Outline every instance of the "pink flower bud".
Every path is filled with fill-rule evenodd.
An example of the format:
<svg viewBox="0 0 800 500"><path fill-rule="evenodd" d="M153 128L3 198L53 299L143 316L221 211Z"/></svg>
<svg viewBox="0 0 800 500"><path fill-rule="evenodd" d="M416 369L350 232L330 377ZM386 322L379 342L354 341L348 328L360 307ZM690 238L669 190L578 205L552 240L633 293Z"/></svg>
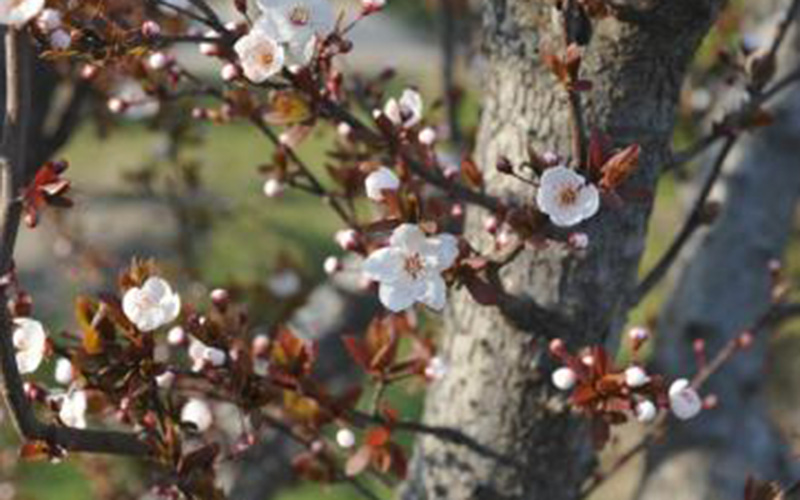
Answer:
<svg viewBox="0 0 800 500"><path fill-rule="evenodd" d="M161 35L161 29L160 25L156 22L151 20L147 20L142 24L141 29L143 36L148 37L155 37Z"/></svg>
<svg viewBox="0 0 800 500"><path fill-rule="evenodd" d="M379 11L383 9L386 4L386 0L362 0L362 15L367 16Z"/></svg>
<svg viewBox="0 0 800 500"><path fill-rule="evenodd" d="M107 105L109 111L115 114L120 114L126 111L128 106L124 100L115 97L108 100Z"/></svg>
<svg viewBox="0 0 800 500"><path fill-rule="evenodd" d="M568 242L571 247L576 250L585 250L589 245L589 236L585 233L580 232L576 232L570 234L568 238Z"/></svg>
<svg viewBox="0 0 800 500"><path fill-rule="evenodd" d="M334 238L337 244L343 249L348 251L352 251L359 247L360 239L358 232L352 229L339 230L335 235Z"/></svg>
<svg viewBox="0 0 800 500"><path fill-rule="evenodd" d="M232 63L228 63L223 66L221 70L221 75L222 79L228 82L235 80L241 75L241 70L236 64Z"/></svg>

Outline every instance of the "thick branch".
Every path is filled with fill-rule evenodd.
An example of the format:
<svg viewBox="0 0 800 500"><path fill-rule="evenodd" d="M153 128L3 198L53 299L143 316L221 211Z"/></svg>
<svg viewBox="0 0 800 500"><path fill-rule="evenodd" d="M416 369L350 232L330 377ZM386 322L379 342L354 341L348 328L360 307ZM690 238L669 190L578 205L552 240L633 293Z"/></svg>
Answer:
<svg viewBox="0 0 800 500"><path fill-rule="evenodd" d="M7 29L5 36L6 64L6 115L4 124L0 165L0 175L2 210L0 214L0 276L6 276L13 269L13 255L22 209L19 199L19 191L25 176L26 114L30 106L29 85L24 80L29 70L29 49L26 39L12 29ZM147 454L148 447L134 435L105 431L87 431L44 424L38 420L23 388L23 381L17 366L12 331L12 323L9 311L5 305L7 301L5 290L0 289L0 367L2 371L3 393L18 432L27 440L42 440L53 446L71 451L141 455Z"/></svg>

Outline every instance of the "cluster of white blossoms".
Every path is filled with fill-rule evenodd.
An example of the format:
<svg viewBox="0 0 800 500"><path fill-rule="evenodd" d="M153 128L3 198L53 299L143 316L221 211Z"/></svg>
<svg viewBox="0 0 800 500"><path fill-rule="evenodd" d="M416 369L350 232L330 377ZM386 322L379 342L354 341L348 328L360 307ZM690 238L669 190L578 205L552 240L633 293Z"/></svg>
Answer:
<svg viewBox="0 0 800 500"><path fill-rule="evenodd" d="M36 17L45 7L45 0L4 0L0 2L0 25L4 25L16 27L22 27Z"/></svg>
<svg viewBox="0 0 800 500"><path fill-rule="evenodd" d="M442 310L446 302L446 285L441 273L453 266L459 254L458 241L454 235L442 234L428 238L419 227L413 224L403 224L395 229L389 241L389 246L378 250L370 254L363 264L363 271L367 279L379 282L379 297L382 304L392 312L399 312L409 308L419 301L435 310Z"/></svg>
<svg viewBox="0 0 800 500"><path fill-rule="evenodd" d="M173 292L168 282L159 277L154 276L147 279L141 288L135 287L131 288L124 294L122 303L123 311L128 319L142 332L150 332L174 321L180 313L181 307L181 301L179 295Z"/></svg>
<svg viewBox="0 0 800 500"><path fill-rule="evenodd" d="M563 166L555 166L546 170L541 177L536 199L539 210L548 215L553 224L560 227L570 227L578 224L594 216L600 208L600 197L599 190L582 176L570 168Z"/></svg>
<svg viewBox="0 0 800 500"><path fill-rule="evenodd" d="M688 420L698 415L703 410L703 401L697 391L687 379L678 379L672 383L668 391L671 412L680 420ZM568 367L560 367L552 373L551 378L553 385L559 389L565 391L571 390L578 381L578 377L574 370ZM624 375L626 385L632 389L642 388L652 380L644 368L634 365L625 370ZM637 420L644 423L653 421L658 413L658 409L654 402L647 399L640 399L633 410Z"/></svg>
<svg viewBox="0 0 800 500"><path fill-rule="evenodd" d="M329 0L257 0L262 15L254 24L247 35L240 38L234 46L246 78L255 83L262 83L279 72L287 65L307 65L314 56L318 41L332 30L336 21L334 10Z"/></svg>
<svg viewBox="0 0 800 500"><path fill-rule="evenodd" d="M13 344L16 350L16 360L18 368L21 374L29 374L36 371L44 358L47 347L47 336L41 323L31 318L14 318Z"/></svg>

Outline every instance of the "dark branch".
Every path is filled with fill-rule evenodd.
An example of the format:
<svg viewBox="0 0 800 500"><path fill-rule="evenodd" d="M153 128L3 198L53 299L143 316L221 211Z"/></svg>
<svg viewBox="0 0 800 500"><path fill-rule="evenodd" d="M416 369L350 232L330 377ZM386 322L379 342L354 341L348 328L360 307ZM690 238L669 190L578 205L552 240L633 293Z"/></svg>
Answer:
<svg viewBox="0 0 800 500"><path fill-rule="evenodd" d="M0 177L2 204L0 216L0 276L6 276L12 271L14 249L22 212L22 207L18 197L26 171L26 136L28 111L31 103L30 86L28 80L30 69L30 49L26 38L20 35L13 29L7 29L5 34L6 68L6 109L0 158ZM0 369L2 373L2 392L18 431L26 440L42 440L52 446L70 451L78 451L132 455L146 455L150 449L134 435L115 432L81 430L45 424L38 420L24 390L23 381L18 369L13 342L12 319L6 305L7 299L5 290L0 288Z"/></svg>

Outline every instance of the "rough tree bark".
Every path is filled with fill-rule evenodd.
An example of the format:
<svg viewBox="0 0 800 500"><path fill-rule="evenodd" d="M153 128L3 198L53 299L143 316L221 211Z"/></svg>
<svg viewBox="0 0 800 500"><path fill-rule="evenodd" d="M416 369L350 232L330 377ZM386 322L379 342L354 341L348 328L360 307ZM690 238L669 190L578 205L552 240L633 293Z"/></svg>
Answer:
<svg viewBox="0 0 800 500"><path fill-rule="evenodd" d="M584 426L566 410L563 400L550 388L544 341L557 335L574 347L604 341L619 329L625 318L627 297L635 282L651 206L650 202L632 202L621 208L606 208L584 228L591 238L588 256L577 260L555 244L546 249L528 250L502 272L505 288L521 299L501 309L477 306L463 291L452 298L442 350L449 365L448 375L430 390L426 404L426 423L458 428L472 437L525 465L521 468L510 467L430 438L421 438L403 494L404 499L574 499L592 459ZM598 24L585 61L584 75L595 83L586 107L588 123L611 135L618 146L639 142L643 149L641 167L631 185L651 190L655 185L660 165L667 163L677 98L687 65L724 2L715 0L665 0L629 3L623 19L606 19ZM569 151L568 117L565 97L541 63L537 49L542 41L558 40L561 34L553 22L551 3L525 0L484 0L484 40L488 63L477 160L486 175L490 190L509 198L531 199L531 188L495 173L497 157L504 155L516 163L526 160L529 144L537 150ZM481 238L481 213L472 210L468 220L470 240Z"/></svg>
<svg viewBox="0 0 800 500"><path fill-rule="evenodd" d="M778 120L775 125L742 141L734 152L732 167L724 183L725 205L720 217L704 238L682 273L659 323L656 362L660 371L674 375L694 363L692 343L695 338L705 339L712 353L753 323L768 307L770 281L766 266L771 259L780 259L787 243L800 193L800 175L796 155L796 143L800 133L800 124L796 117L800 110L800 98L789 92L774 108ZM791 461L785 446L769 418L762 391L764 379L763 367L768 343L765 332L760 332L752 350L737 357L709 382L706 390L720 397L720 407L687 424L673 425L668 439L649 454L646 475L640 488L639 498L649 500L675 499L702 500L741 498L745 479L751 474L762 479L790 481ZM800 36L796 33L782 64L788 70L795 68L800 60Z"/></svg>

